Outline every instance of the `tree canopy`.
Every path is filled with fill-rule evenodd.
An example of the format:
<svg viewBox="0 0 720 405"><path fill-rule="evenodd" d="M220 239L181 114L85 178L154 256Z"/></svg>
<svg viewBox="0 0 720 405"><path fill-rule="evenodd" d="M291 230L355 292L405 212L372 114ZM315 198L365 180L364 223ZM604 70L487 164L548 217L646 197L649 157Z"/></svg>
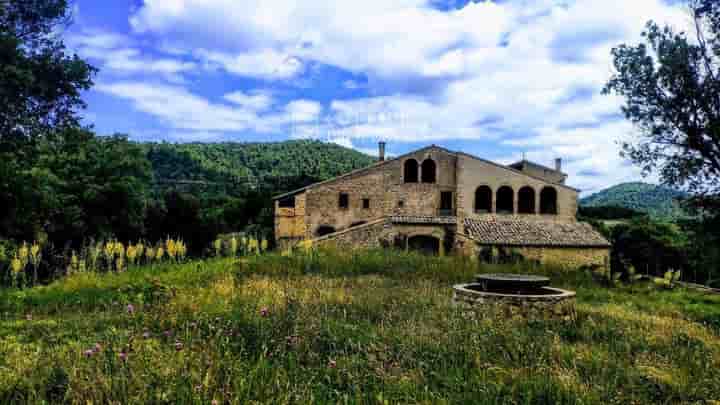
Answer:
<svg viewBox="0 0 720 405"><path fill-rule="evenodd" d="M640 136L623 145L623 155L642 167L645 173L657 171L665 184L685 188L694 194L697 201L717 212L720 207L717 203L720 192L720 4L714 0L690 0L689 7L694 27L691 32L678 31L668 26L661 26L651 20L643 34L644 42L636 45L621 45L613 49L615 72L605 88L605 93L613 93L624 97L625 103L622 109L626 117L640 129Z"/></svg>

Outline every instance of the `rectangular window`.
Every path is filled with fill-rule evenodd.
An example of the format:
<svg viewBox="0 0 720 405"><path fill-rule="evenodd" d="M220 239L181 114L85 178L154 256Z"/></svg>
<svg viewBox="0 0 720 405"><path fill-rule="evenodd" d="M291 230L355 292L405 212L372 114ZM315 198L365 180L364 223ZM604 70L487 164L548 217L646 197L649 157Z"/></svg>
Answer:
<svg viewBox="0 0 720 405"><path fill-rule="evenodd" d="M363 201L363 209L369 209L370 207L370 199L366 198L364 198Z"/></svg>
<svg viewBox="0 0 720 405"><path fill-rule="evenodd" d="M340 193L339 196L339 208L343 209L347 209L349 206L349 195L346 193Z"/></svg>
<svg viewBox="0 0 720 405"><path fill-rule="evenodd" d="M295 206L295 196L288 196L290 197L286 197L279 200L279 207L282 208L294 208Z"/></svg>
<svg viewBox="0 0 720 405"><path fill-rule="evenodd" d="M452 216L453 200L453 192L441 192L439 216Z"/></svg>

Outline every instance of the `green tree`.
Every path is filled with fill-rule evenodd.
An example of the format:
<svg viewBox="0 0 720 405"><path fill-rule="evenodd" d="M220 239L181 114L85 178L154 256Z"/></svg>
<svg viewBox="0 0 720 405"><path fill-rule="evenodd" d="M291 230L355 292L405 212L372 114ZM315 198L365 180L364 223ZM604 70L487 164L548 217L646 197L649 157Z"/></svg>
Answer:
<svg viewBox="0 0 720 405"><path fill-rule="evenodd" d="M37 212L38 216L46 219L43 229L55 243L70 241L78 243L88 236L105 238L113 235L122 240L132 240L141 237L152 174L150 164L140 146L127 140L126 136L98 137L89 131L78 129L69 129L58 138L41 142L39 158L32 172L40 177L38 181L45 193L45 212Z"/></svg>
<svg viewBox="0 0 720 405"><path fill-rule="evenodd" d="M718 213L720 207L717 203L720 193L720 4L715 0L690 0L689 7L694 25L691 33L679 32L667 26L663 27L650 21L643 35L646 42L636 45L620 45L612 50L616 71L605 88L605 93L613 93L624 97L625 103L622 109L626 117L640 129L641 134L636 140L623 144L623 154L642 167L645 172L657 171L665 184L687 187L705 207Z"/></svg>
<svg viewBox="0 0 720 405"><path fill-rule="evenodd" d="M11 237L28 239L34 236L43 221L36 214L46 209L46 180L42 175L42 170L35 167L39 151L38 147L42 139L58 136L66 129L78 126L77 110L84 107L80 92L89 88L95 69L75 55L68 55L60 37L54 32L69 21L68 0L0 0L0 106L0 202L0 234Z"/></svg>

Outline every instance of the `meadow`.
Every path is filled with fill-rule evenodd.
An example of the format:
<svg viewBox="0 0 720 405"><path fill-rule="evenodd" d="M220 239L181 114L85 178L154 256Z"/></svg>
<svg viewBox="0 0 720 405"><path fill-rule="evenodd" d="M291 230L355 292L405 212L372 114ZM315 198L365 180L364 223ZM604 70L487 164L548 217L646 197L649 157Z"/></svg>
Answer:
<svg viewBox="0 0 720 405"><path fill-rule="evenodd" d="M156 403L179 404L270 403L381 403L596 404L711 403L720 399L720 297L678 288L662 289L649 282L609 287L587 272L526 265L488 265L460 257L431 257L391 251L352 252L312 251L292 254L252 254L244 257L129 265L123 272L76 272L45 286L0 291L0 403ZM470 316L452 305L451 285L472 280L477 272L534 272L551 276L553 285L578 291L577 319L573 321L540 321Z"/></svg>

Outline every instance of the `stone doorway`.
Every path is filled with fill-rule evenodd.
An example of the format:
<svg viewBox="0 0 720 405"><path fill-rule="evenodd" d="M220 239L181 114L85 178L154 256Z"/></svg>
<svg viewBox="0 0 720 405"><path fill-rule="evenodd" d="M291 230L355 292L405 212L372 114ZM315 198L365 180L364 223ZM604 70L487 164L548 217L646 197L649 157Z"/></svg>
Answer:
<svg viewBox="0 0 720 405"><path fill-rule="evenodd" d="M418 252L429 255L434 255L436 256L440 254L440 240L436 237L424 235L417 235L409 238L407 242L408 250Z"/></svg>

